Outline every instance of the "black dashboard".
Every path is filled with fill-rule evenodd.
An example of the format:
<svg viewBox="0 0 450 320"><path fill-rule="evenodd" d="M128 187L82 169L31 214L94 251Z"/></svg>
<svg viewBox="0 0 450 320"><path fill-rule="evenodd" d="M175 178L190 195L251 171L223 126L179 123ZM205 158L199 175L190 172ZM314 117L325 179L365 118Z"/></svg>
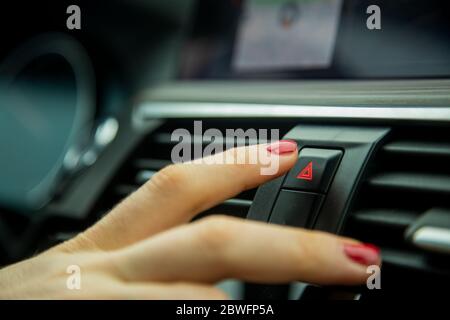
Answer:
<svg viewBox="0 0 450 320"><path fill-rule="evenodd" d="M193 22L181 55L180 79L329 79L419 78L447 77L450 73L450 63L448 55L449 9L442 1L415 2L411 1L376 1L372 3L357 0L315 1L217 1L213 3L207 0L197 2L193 16ZM368 16L379 12L374 7L380 8L378 26Z"/></svg>

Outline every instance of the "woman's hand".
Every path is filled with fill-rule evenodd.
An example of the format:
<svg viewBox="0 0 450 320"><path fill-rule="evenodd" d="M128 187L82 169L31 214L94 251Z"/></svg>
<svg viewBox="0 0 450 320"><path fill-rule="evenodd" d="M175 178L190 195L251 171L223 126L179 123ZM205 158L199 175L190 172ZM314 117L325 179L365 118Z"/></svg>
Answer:
<svg viewBox="0 0 450 320"><path fill-rule="evenodd" d="M298 152L294 143L285 141L270 146L262 145L233 149L225 152L234 160L233 164L209 164L199 161L169 166L159 172L141 188L127 198L95 225L76 237L37 256L0 270L0 298L30 298L107 299L111 298L128 299L223 299L227 296L212 284L218 281L230 278L263 283L280 283L292 281L300 281L321 284L362 284L367 280L366 266L380 263L378 251L356 241L325 233L267 224L223 216L213 216L188 224L195 215L224 201L247 189L255 187L285 173L295 164ZM274 175L261 175L262 163L250 164L245 160L259 152L264 152L279 162L279 169ZM70 290L66 284L69 275L66 271L70 265L79 266L81 285L80 290Z"/></svg>

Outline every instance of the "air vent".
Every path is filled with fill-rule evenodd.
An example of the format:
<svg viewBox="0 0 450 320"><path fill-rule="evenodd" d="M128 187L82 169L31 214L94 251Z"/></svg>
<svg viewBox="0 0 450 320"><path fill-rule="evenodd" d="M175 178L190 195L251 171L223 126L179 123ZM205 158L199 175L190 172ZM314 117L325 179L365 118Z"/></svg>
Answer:
<svg viewBox="0 0 450 320"><path fill-rule="evenodd" d="M103 204L101 210L104 214L115 204L138 188L162 168L172 163L171 158L171 153L173 148L179 141L172 141L171 136L174 130L179 129L185 129L190 132L190 139L183 139L183 141L192 141L191 145L192 155L195 147L201 144L203 147L209 144L217 144L222 145L223 149L230 146L244 143L249 144L254 144L258 143L258 139L245 139L245 141L232 138L225 138L225 133L227 129L242 129L245 131L249 129L280 129L280 138L290 129L291 125L282 121L275 122L271 121L269 127L269 122L262 120L258 121L252 120L218 120L210 119L206 121L202 121L202 133L209 129L217 129L222 133L223 138L214 137L206 135L194 135L194 120L176 120L168 121L145 138L125 164L105 194L101 199ZM221 205L203 214L213 213L212 212L237 216L241 217L245 217L253 199L256 189L247 191L232 199L227 200Z"/></svg>
<svg viewBox="0 0 450 320"><path fill-rule="evenodd" d="M434 253L416 247L405 240L404 234L406 229L424 213L428 210L438 207L443 208L450 208L450 137L448 129L418 128L411 129L405 128L396 128L389 141L384 144L371 162L368 174L358 196L357 203L347 222L345 233L361 240L379 245L382 249L383 259L386 269L391 276L396 278L393 282L411 281L409 271L422 273L422 280L424 273L430 276L445 276L448 282L450 275L450 266L448 256Z"/></svg>

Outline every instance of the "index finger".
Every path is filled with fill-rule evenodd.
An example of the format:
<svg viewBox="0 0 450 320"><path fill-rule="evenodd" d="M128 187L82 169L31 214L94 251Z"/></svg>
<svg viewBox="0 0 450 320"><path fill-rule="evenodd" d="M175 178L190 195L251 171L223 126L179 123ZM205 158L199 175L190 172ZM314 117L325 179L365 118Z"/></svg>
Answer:
<svg viewBox="0 0 450 320"><path fill-rule="evenodd" d="M84 233L81 238L87 238L87 243L93 243L101 249L108 250L119 248L144 239L156 233L191 220L195 215L216 205L248 189L253 188L285 173L295 164L298 152L296 143L292 141L279 141L269 145L263 144L231 149L224 153L182 164L171 165L160 171L134 193L127 198L98 223Z"/></svg>

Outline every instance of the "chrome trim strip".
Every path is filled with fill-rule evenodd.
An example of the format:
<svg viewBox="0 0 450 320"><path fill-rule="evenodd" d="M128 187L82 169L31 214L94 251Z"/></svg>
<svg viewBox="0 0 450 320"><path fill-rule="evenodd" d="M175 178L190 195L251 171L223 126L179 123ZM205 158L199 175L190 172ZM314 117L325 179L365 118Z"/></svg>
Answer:
<svg viewBox="0 0 450 320"><path fill-rule="evenodd" d="M137 121L155 119L178 118L286 118L351 119L394 120L414 120L427 121L450 122L450 107L394 107L390 108L384 107L361 107L327 106L281 105L263 104L232 103L208 102L187 102L150 101L143 102L136 106L134 116Z"/></svg>
<svg viewBox="0 0 450 320"><path fill-rule="evenodd" d="M413 236L413 242L416 246L427 250L444 253L450 254L450 229L434 227L422 227L415 232Z"/></svg>

